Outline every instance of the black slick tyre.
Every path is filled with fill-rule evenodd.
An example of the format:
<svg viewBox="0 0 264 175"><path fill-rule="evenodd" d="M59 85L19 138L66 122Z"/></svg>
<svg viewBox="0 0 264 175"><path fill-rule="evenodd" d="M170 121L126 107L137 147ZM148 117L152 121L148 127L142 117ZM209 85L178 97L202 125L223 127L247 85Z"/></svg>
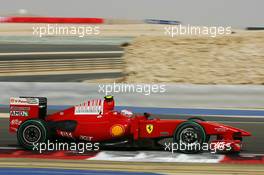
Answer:
<svg viewBox="0 0 264 175"><path fill-rule="evenodd" d="M173 141L177 146L177 151L179 152L192 154L201 152L202 150L203 144L207 142L207 137L203 127L198 123L193 121L188 121L181 123L176 129L173 137Z"/></svg>
<svg viewBox="0 0 264 175"><path fill-rule="evenodd" d="M32 119L34 120L28 120L22 123L18 129L17 134L17 138L18 142L23 148L31 150L35 147L33 146L39 143L43 143L47 141L48 137L48 129L46 124L45 121L41 120L36 120Z"/></svg>

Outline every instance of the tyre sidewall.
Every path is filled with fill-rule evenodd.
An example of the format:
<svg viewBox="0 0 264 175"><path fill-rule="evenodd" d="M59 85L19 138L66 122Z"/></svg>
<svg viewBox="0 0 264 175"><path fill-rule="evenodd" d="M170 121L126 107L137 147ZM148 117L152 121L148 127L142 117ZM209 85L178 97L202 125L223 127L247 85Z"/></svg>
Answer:
<svg viewBox="0 0 264 175"><path fill-rule="evenodd" d="M179 125L176 130L174 134L173 141L173 142L178 144L179 146L181 139L180 141L180 136L182 131L187 128L191 128L194 129L198 137L198 143L200 144L200 148L202 148L203 144L203 143L207 142L207 137L203 127L199 124L193 121L188 121ZM196 149L192 150L179 150L179 152L186 153L191 153L189 154L198 153L202 151L202 149L201 149Z"/></svg>
<svg viewBox="0 0 264 175"><path fill-rule="evenodd" d="M48 134L47 127L44 121L40 120L28 120L24 122L20 125L20 126L17 132L17 138L20 145L25 148L28 149L32 150L34 147L34 145L29 143L25 141L23 134L25 129L29 126L33 126L38 128L40 132L41 135L40 138L37 143L42 143L46 142L48 138Z"/></svg>

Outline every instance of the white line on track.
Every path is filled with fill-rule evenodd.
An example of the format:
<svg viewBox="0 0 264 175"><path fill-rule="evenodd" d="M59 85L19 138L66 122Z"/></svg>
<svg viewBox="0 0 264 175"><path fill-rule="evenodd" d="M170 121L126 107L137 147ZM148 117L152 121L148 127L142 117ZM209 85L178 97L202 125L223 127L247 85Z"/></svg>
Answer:
<svg viewBox="0 0 264 175"><path fill-rule="evenodd" d="M0 147L0 150L17 150L22 148L16 147Z"/></svg>
<svg viewBox="0 0 264 175"><path fill-rule="evenodd" d="M201 118L205 117L209 118L212 117L227 118L251 118L249 119L253 118L264 119L264 116L241 116L233 115L235 116L231 115L195 115L195 117L201 117ZM179 115L185 115L183 114L176 114ZM187 117L189 116L187 115L186 115ZM190 116L191 118L191 115Z"/></svg>
<svg viewBox="0 0 264 175"><path fill-rule="evenodd" d="M191 108L192 109L201 109L216 110L249 110L260 111L264 111L264 108L253 108L255 107L250 108L246 108L232 107L233 108L227 107L215 107L217 108L211 107L205 107L207 108L203 107L191 107ZM177 106L177 108L182 108L186 109L190 108L185 106Z"/></svg>
<svg viewBox="0 0 264 175"><path fill-rule="evenodd" d="M76 52L27 52L11 53L0 53L0 56L11 56L28 55L59 55L76 54L86 54L84 55L89 54L121 54L124 52L122 51L78 51Z"/></svg>
<svg viewBox="0 0 264 175"><path fill-rule="evenodd" d="M264 156L264 154L259 153L261 154L249 153L241 153L240 155L244 157L248 157L257 156Z"/></svg>

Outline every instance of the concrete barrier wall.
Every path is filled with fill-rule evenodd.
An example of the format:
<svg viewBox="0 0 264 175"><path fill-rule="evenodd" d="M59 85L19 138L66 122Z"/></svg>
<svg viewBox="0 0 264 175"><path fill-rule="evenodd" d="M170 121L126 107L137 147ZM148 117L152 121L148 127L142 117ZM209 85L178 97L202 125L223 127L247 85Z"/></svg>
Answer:
<svg viewBox="0 0 264 175"><path fill-rule="evenodd" d="M186 85L168 84L164 86L166 91L162 93L152 93L148 95L147 91L142 93L127 93L123 92L109 93L115 96L116 101L116 105L121 106L155 107L168 108L181 108L179 107L188 108L264 108L264 86L236 85ZM106 94L100 90L99 84L77 83L26 83L0 82L0 105L8 105L10 96L44 96L48 97L49 105L71 105L78 104L86 99L97 98L101 98ZM114 85L112 84L104 84L107 85ZM101 88L102 84L100 84Z"/></svg>

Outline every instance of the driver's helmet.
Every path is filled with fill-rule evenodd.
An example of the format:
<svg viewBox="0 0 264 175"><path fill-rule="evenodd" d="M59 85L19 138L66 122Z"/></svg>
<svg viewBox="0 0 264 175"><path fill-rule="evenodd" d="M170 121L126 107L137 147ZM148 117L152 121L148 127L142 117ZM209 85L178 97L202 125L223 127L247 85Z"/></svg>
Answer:
<svg viewBox="0 0 264 175"><path fill-rule="evenodd" d="M114 110L114 107L115 105L113 96L109 95L108 95L104 97L104 102L103 107L104 105L104 113L106 113L106 112Z"/></svg>
<svg viewBox="0 0 264 175"><path fill-rule="evenodd" d="M133 112L132 112L128 110L121 110L121 114L127 117L131 118L133 116Z"/></svg>
<svg viewBox="0 0 264 175"><path fill-rule="evenodd" d="M107 101L112 101L113 100L113 96L111 95L107 95L103 98Z"/></svg>

